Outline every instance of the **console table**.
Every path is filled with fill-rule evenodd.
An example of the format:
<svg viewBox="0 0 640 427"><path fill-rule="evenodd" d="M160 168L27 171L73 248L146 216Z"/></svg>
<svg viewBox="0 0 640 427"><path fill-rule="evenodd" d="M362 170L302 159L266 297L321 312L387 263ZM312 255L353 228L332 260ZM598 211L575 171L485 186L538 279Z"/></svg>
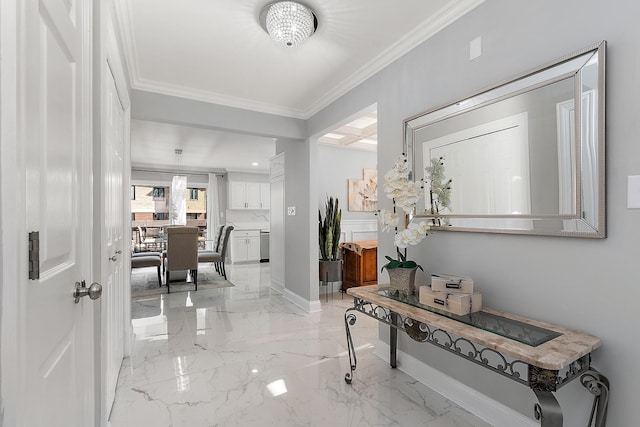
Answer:
<svg viewBox="0 0 640 427"><path fill-rule="evenodd" d="M532 390L538 400L534 407L534 415L543 427L561 427L563 422L562 410L553 392L579 376L582 384L594 397L589 426L604 427L606 420L609 392L609 380L591 366L591 352L601 346L601 340L594 336L562 327L504 312L488 309L465 316L458 316L420 304L416 295L407 296L383 286L350 287L346 293L354 297L354 306L345 310L345 325L350 366L350 372L345 375L345 381L350 385L357 363L355 349L349 327L355 324L357 311L390 326L390 366L396 368L397 340L397 331L401 330L418 342L427 342L526 386Z"/></svg>

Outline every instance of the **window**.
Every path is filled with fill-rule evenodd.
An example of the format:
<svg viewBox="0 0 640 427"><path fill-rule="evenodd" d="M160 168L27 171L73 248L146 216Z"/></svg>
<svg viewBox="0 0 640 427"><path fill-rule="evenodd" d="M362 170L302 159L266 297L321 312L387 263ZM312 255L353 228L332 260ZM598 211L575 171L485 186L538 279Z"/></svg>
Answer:
<svg viewBox="0 0 640 427"><path fill-rule="evenodd" d="M197 220L199 214L197 213L186 213L187 219Z"/></svg>
<svg viewBox="0 0 640 427"><path fill-rule="evenodd" d="M131 200L135 200L135 187L136 186L132 185L130 187L130 198Z"/></svg>
<svg viewBox="0 0 640 427"><path fill-rule="evenodd" d="M165 188L161 187L154 187L153 190L152 195L154 200L161 200L165 198Z"/></svg>
<svg viewBox="0 0 640 427"><path fill-rule="evenodd" d="M189 191L190 195L189 196L190 200L198 200L198 189L196 188L190 188Z"/></svg>
<svg viewBox="0 0 640 427"><path fill-rule="evenodd" d="M168 218L168 213L153 213L153 220L167 220Z"/></svg>

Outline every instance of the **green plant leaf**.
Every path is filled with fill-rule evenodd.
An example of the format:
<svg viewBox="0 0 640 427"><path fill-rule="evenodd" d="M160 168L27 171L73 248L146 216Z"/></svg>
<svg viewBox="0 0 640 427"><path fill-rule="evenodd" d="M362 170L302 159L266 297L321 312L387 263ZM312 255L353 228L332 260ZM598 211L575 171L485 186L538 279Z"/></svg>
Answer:
<svg viewBox="0 0 640 427"><path fill-rule="evenodd" d="M402 264L402 262L391 258L390 257L386 257L389 259L389 262L381 268L381 270L382 272L385 268L390 269L394 269L400 267Z"/></svg>
<svg viewBox="0 0 640 427"><path fill-rule="evenodd" d="M323 220L321 209L319 209L319 236L320 256L322 260L338 260L339 248L339 239L341 231L340 225L341 217L341 210L339 209L338 198L328 197L325 206L325 216Z"/></svg>

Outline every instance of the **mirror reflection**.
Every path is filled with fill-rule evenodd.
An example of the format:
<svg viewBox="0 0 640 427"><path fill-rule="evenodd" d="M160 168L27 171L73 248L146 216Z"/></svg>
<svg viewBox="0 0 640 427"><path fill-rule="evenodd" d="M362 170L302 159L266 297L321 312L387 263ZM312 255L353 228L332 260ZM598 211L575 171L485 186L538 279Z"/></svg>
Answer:
<svg viewBox="0 0 640 427"><path fill-rule="evenodd" d="M585 50L474 96L406 120L405 125L405 144L415 179L425 179L425 203L416 209L416 216L433 218L433 224L451 230L479 231L560 235L604 238L604 43ZM451 180L450 199L445 209L440 208L433 196L429 168L433 159L441 159L445 169L444 176Z"/></svg>

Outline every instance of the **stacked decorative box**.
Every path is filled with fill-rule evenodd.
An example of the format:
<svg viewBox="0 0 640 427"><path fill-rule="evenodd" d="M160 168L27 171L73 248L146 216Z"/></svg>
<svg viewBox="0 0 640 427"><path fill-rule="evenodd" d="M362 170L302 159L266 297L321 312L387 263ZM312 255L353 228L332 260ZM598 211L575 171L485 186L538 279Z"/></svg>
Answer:
<svg viewBox="0 0 640 427"><path fill-rule="evenodd" d="M473 281L471 278L452 275L431 274L431 286L421 286L419 292L419 300L421 304L436 308L458 315L465 315L482 310L482 295L478 292L474 292L473 287Z"/></svg>

